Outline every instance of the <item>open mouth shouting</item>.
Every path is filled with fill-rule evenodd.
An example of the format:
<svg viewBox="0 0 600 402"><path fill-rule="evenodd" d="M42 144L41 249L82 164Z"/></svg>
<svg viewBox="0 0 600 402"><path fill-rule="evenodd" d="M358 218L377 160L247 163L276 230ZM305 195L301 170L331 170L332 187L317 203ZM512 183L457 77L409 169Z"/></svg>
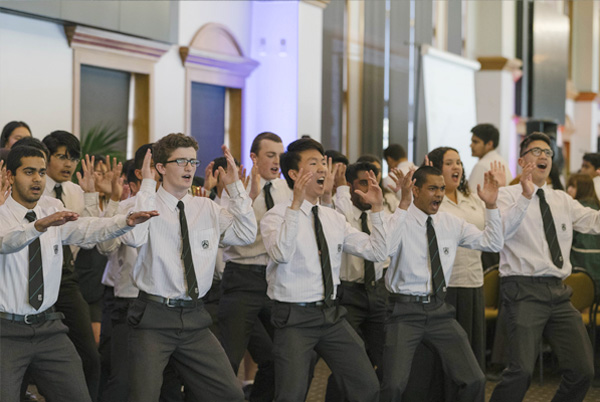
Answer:
<svg viewBox="0 0 600 402"><path fill-rule="evenodd" d="M185 182L191 182L192 178L193 178L191 174L185 174L187 175L183 175L182 178L183 178Z"/></svg>
<svg viewBox="0 0 600 402"><path fill-rule="evenodd" d="M31 193L35 195L41 195L42 189L41 185L34 185L30 187L30 189Z"/></svg>
<svg viewBox="0 0 600 402"><path fill-rule="evenodd" d="M545 170L548 166L548 163L546 162L541 162L537 163L536 167L541 170Z"/></svg>
<svg viewBox="0 0 600 402"><path fill-rule="evenodd" d="M459 172L454 172L451 176L452 180L457 183L460 181L460 176Z"/></svg>

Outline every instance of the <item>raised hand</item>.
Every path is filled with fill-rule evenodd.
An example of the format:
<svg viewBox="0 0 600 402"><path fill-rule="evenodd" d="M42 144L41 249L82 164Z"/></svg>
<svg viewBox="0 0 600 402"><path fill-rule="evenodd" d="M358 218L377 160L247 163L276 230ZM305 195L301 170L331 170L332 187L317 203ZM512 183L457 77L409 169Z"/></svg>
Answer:
<svg viewBox="0 0 600 402"><path fill-rule="evenodd" d="M86 154L84 158L81 159L81 171L83 172L83 176L81 172L76 172L76 176L80 187L82 188L84 192L92 193L96 191L94 176L94 163L95 159L93 155L90 159L89 154Z"/></svg>
<svg viewBox="0 0 600 402"><path fill-rule="evenodd" d="M362 200L364 202L371 205L371 210L374 212L380 212L383 208L383 196L382 191L377 181L376 175L372 171L368 171L368 189L366 193L365 193L360 190L353 190Z"/></svg>
<svg viewBox="0 0 600 402"><path fill-rule="evenodd" d="M331 204L331 200L333 191L335 177L339 168L340 163L334 164L332 158L328 156L327 161L327 170L324 181L324 192L321 198L321 202L324 204Z"/></svg>
<svg viewBox="0 0 600 402"><path fill-rule="evenodd" d="M36 220L34 225L36 230L40 232L45 232L49 227L54 226L60 226L68 222L77 220L79 216L77 213L69 211L60 211L40 219Z"/></svg>
<svg viewBox="0 0 600 402"><path fill-rule="evenodd" d="M151 149L148 149L144 157L144 158L141 171L142 177L142 179L149 179L154 180L155 178L154 169L152 166L152 153Z"/></svg>
<svg viewBox="0 0 600 402"><path fill-rule="evenodd" d="M311 181L313 177L313 173L308 171L305 172L303 168L298 173L298 179L294 182L293 197L291 209L298 210L302 204L305 198L306 194L306 188L307 184Z"/></svg>
<svg viewBox="0 0 600 402"><path fill-rule="evenodd" d="M254 201L259 194L261 189L260 188L260 179L261 177L257 166L254 164L251 170L250 175L250 184L249 197Z"/></svg>
<svg viewBox="0 0 600 402"><path fill-rule="evenodd" d="M218 170L213 173L214 161L211 161L205 169L204 192L209 194L211 190L217 185L218 179L218 175L219 171Z"/></svg>
<svg viewBox="0 0 600 402"><path fill-rule="evenodd" d="M425 155L424 161L423 165L425 166L429 166L433 167L433 162L429 160L428 155Z"/></svg>
<svg viewBox="0 0 600 402"><path fill-rule="evenodd" d="M341 186L343 186L348 185L345 174L347 169L347 166L343 164L337 164L339 165L334 179L334 185L336 189Z"/></svg>
<svg viewBox="0 0 600 402"><path fill-rule="evenodd" d="M249 182L250 184L250 177L251 176L247 175L246 167L245 169L244 165L240 165L238 172L239 179L243 182L242 183L247 190L248 187Z"/></svg>
<svg viewBox="0 0 600 402"><path fill-rule="evenodd" d="M7 198L9 197L11 188L10 183L7 176L6 169L4 165L4 161L0 159L0 205L3 205Z"/></svg>
<svg viewBox="0 0 600 402"><path fill-rule="evenodd" d="M394 169L398 171L395 174L399 177L401 193L402 195L399 207L401 209L407 210L410 205L412 201L412 190L414 186L416 179L413 179L414 172L416 171L416 167L411 167L409 171L405 176L399 169Z"/></svg>
<svg viewBox="0 0 600 402"><path fill-rule="evenodd" d="M479 197L486 205L487 209L496 209L496 202L498 195L499 186L497 182L490 171L484 173L484 183L483 188L478 183L477 188L477 192Z"/></svg>
<svg viewBox="0 0 600 402"><path fill-rule="evenodd" d="M531 199L535 191L535 186L533 182L532 173L536 167L534 163L530 163L524 166L522 173L520 181L522 188L522 195L527 198Z"/></svg>
<svg viewBox="0 0 600 402"><path fill-rule="evenodd" d="M235 182L235 181L239 180L238 168L232 155L229 149L226 145L222 145L222 149L225 157L227 161L227 172L221 167L218 169L220 177L221 177L225 186Z"/></svg>
<svg viewBox="0 0 600 402"><path fill-rule="evenodd" d="M495 180L498 182L499 187L503 187L507 185L506 180L506 170L505 166L497 161L494 161L490 163L490 171Z"/></svg>
<svg viewBox="0 0 600 402"><path fill-rule="evenodd" d="M123 194L123 184L124 180L122 174L123 166L121 162L117 163L117 159L113 158L112 164L112 168L106 174L107 176L110 172L111 186L111 199L115 201L120 201Z"/></svg>
<svg viewBox="0 0 600 402"><path fill-rule="evenodd" d="M127 220L127 225L130 226L135 226L135 225L143 223L147 221L153 217L159 215L158 211L154 210L152 211L145 211L135 212L128 215Z"/></svg>

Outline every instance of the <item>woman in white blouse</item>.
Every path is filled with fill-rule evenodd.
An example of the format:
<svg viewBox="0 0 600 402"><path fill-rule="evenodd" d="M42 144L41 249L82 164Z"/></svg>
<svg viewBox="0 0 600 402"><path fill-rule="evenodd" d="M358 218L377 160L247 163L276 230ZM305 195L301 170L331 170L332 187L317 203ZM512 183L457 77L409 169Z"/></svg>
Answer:
<svg viewBox="0 0 600 402"><path fill-rule="evenodd" d="M452 274L448 282L446 300L456 308L456 319L466 332L481 369L485 372L485 325L483 287L483 269L480 251L458 247ZM445 195L439 209L462 218L483 230L485 222L485 205L476 195L470 192L461 160L457 151L449 147L440 147L431 151L428 155L429 163L442 171L445 183ZM504 180L500 175L502 168L497 165L492 169L495 179L499 181L500 186L505 185Z"/></svg>

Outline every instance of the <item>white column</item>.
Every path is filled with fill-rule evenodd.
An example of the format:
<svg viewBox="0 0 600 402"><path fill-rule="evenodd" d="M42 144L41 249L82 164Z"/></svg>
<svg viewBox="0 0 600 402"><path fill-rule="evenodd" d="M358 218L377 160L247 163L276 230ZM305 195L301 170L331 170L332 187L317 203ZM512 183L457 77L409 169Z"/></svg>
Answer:
<svg viewBox="0 0 600 402"><path fill-rule="evenodd" d="M323 9L327 3L319 2L299 2L298 43L298 135L308 134L317 141L321 141L321 123L322 83L322 55L323 33Z"/></svg>
<svg viewBox="0 0 600 402"><path fill-rule="evenodd" d="M572 30L572 50L571 65L572 79L576 89L579 91L585 91L598 92L599 86L599 62L600 40L600 2L594 1L573 1L573 7Z"/></svg>
<svg viewBox="0 0 600 402"><path fill-rule="evenodd" d="M570 137L570 143L569 166L571 172L576 172L581 166L583 154L589 152L594 152L597 148L598 126L599 122L598 115L598 109L597 94L593 92L582 92L576 98L573 112L574 126L574 131Z"/></svg>

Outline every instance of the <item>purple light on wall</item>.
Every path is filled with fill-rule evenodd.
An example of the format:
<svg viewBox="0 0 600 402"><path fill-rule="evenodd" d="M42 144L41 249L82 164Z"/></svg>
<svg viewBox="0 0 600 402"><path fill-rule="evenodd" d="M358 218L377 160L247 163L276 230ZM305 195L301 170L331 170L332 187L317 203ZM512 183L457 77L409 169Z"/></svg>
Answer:
<svg viewBox="0 0 600 402"><path fill-rule="evenodd" d="M245 130L242 140L242 163L249 168L253 165L249 155L252 141L257 134L266 131L274 132L282 138L285 147L297 138L298 100L298 22L299 14L297 1L252 2L252 32L250 57L261 63L247 80L244 101ZM281 56L283 45L286 57Z"/></svg>

